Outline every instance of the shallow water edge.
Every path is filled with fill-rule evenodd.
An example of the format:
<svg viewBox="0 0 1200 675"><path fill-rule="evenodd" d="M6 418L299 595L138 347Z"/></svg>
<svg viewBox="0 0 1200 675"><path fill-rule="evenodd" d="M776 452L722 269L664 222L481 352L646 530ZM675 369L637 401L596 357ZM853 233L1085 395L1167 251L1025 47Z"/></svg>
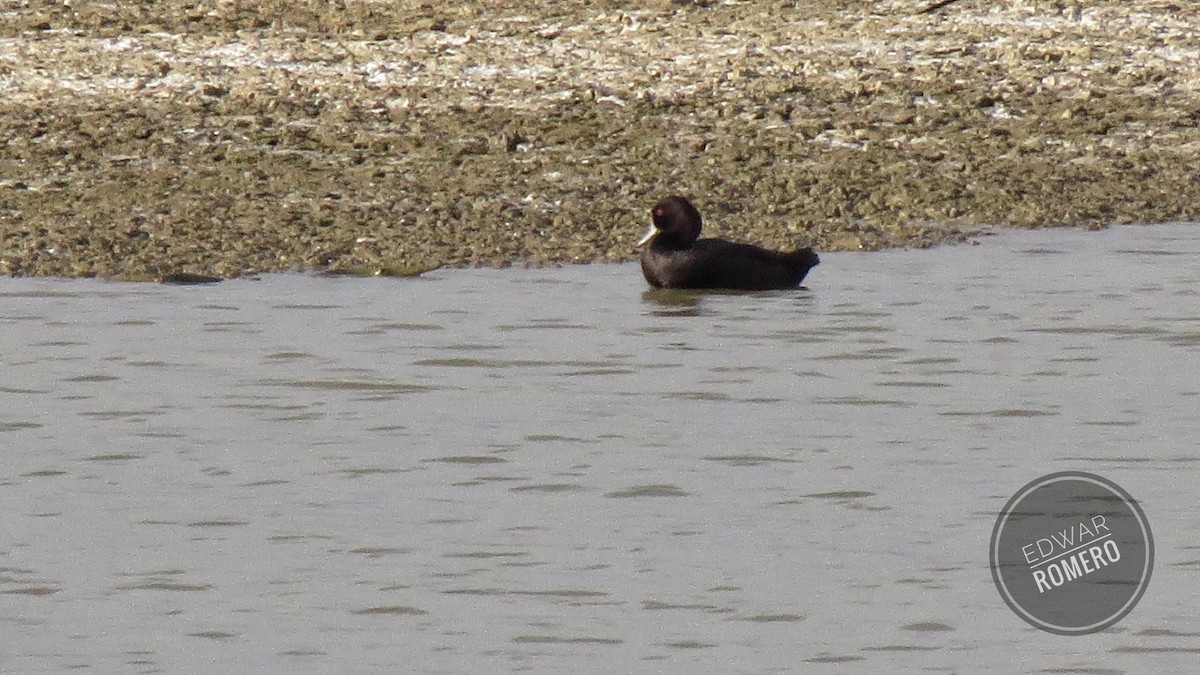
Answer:
<svg viewBox="0 0 1200 675"><path fill-rule="evenodd" d="M740 294L648 293L636 264L570 266L559 269L439 270L411 280L275 275L195 287L29 278L0 280L0 445L0 598L0 663L17 672L100 671L511 672L1190 672L1197 650L1197 524L1193 516L1200 381L1192 364L1200 347L1200 225L1171 224L1100 231L1005 232L965 246L824 255L801 291ZM997 511L1029 479L1063 469L1089 470L1118 482L1140 501L1154 530L1158 555L1151 587L1130 615L1103 633L1070 639L1035 631L1008 609L991 581L987 545Z"/></svg>

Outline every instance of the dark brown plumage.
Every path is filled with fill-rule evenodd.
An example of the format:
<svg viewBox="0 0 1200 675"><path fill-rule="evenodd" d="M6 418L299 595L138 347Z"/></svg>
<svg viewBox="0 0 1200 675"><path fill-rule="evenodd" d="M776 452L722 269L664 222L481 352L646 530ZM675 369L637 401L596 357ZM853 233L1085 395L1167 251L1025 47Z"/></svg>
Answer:
<svg viewBox="0 0 1200 675"><path fill-rule="evenodd" d="M736 243L714 238L699 239L702 223L698 210L684 197L672 196L659 201L651 211L653 225L639 244L650 243L641 256L643 274L650 285L657 288L725 289L746 290L784 289L797 287L811 268L819 264L819 257L811 248L805 247L792 252L777 252L748 244Z"/></svg>

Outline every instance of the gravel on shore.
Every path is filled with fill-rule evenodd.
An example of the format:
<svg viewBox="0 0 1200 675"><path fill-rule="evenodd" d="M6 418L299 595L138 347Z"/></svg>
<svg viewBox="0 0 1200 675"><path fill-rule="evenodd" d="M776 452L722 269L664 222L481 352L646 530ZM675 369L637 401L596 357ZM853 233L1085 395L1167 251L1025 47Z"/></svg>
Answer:
<svg viewBox="0 0 1200 675"><path fill-rule="evenodd" d="M653 203L666 194L688 194L706 216L706 233L783 248L807 243L822 251L935 245L991 225L1031 227L1200 219L1200 3L1159 0L958 0L929 13L933 0L562 1L499 0L447 3L365 0L155 0L103 3L0 0L0 274L149 279L185 274L228 277L257 272L311 269L403 275L434 267L631 260Z"/></svg>

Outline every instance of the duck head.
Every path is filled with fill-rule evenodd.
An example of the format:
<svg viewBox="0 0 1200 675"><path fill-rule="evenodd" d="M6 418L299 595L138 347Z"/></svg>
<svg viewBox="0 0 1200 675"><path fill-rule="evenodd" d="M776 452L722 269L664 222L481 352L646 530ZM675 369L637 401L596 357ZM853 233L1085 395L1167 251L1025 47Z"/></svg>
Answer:
<svg viewBox="0 0 1200 675"><path fill-rule="evenodd" d="M702 227L701 217L697 209L683 196L672 196L661 200L651 210L653 224L638 243L639 246L645 244L653 239L672 248L687 248L699 237Z"/></svg>

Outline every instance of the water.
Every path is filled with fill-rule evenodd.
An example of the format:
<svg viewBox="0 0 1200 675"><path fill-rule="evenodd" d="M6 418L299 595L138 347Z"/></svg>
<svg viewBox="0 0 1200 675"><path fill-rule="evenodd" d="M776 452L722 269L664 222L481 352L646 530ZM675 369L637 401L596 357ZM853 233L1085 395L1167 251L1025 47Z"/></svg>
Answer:
<svg viewBox="0 0 1200 675"><path fill-rule="evenodd" d="M1191 672L1199 649L1200 523L1195 516L1195 486L1200 480L1200 226L1162 225L1106 230L1009 233L932 251L825 254L806 291L739 295L648 294L634 264L540 270L439 271L420 279L335 279L284 274L196 288L23 278L0 280L0 523L0 671L405 673L545 672ZM1107 632L1073 639L1031 629L1003 604L988 571L988 542L996 513L1017 489L1042 474L1067 468L1100 473L1140 498L1157 538L1157 564L1149 590L1131 614Z"/></svg>

